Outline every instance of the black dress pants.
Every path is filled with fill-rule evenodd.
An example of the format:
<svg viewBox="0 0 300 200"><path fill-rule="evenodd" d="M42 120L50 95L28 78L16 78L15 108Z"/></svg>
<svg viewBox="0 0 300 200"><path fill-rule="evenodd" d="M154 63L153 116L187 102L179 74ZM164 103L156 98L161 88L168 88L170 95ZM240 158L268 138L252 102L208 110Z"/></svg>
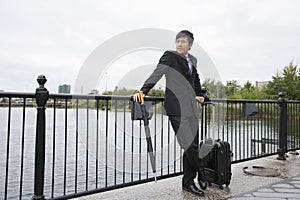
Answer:
<svg viewBox="0 0 300 200"><path fill-rule="evenodd" d="M198 154L198 150L199 138L198 140L199 123L198 119L194 117L182 116L169 116L170 121L176 135L179 145L184 149L183 160L183 175L182 186L187 187L194 184L194 179L196 176L197 171L199 176L201 180L205 180L204 170L203 165L203 161L199 158Z"/></svg>

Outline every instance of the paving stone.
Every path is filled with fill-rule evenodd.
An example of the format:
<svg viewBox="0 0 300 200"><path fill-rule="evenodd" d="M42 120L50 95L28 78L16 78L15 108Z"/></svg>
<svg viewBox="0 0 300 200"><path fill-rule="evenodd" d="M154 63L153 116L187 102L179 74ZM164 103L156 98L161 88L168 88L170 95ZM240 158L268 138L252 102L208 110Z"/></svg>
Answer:
<svg viewBox="0 0 300 200"><path fill-rule="evenodd" d="M294 188L292 185L284 183L280 183L282 184L276 184L271 187L275 188L273 187L280 188Z"/></svg>
<svg viewBox="0 0 300 200"><path fill-rule="evenodd" d="M274 192L274 190L266 188L261 189L257 190L259 192Z"/></svg>
<svg viewBox="0 0 300 200"><path fill-rule="evenodd" d="M266 197L267 198L257 197L234 197L236 198L231 198L227 200L286 200L286 198L271 198L273 199Z"/></svg>
<svg viewBox="0 0 300 200"><path fill-rule="evenodd" d="M253 194L255 197L270 198L280 198L284 199L289 198L300 198L299 194L289 193L267 193L253 192Z"/></svg>
<svg viewBox="0 0 300 200"><path fill-rule="evenodd" d="M298 193L300 197L300 189L293 189L279 188L275 188L273 189L277 192L284 193Z"/></svg>
<svg viewBox="0 0 300 200"><path fill-rule="evenodd" d="M300 184L293 184L294 187L299 188L300 188Z"/></svg>
<svg viewBox="0 0 300 200"><path fill-rule="evenodd" d="M291 181L292 184L300 184L300 181Z"/></svg>

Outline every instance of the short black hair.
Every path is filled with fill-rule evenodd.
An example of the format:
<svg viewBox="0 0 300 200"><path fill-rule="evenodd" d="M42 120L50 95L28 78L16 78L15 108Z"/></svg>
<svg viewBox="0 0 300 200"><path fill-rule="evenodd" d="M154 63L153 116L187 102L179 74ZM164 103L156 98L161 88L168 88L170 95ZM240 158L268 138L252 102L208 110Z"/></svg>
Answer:
<svg viewBox="0 0 300 200"><path fill-rule="evenodd" d="M188 41L190 45L193 44L194 39L193 35L194 34L187 30L183 30L179 32L176 36L176 40L179 38L183 37L187 37L188 39Z"/></svg>

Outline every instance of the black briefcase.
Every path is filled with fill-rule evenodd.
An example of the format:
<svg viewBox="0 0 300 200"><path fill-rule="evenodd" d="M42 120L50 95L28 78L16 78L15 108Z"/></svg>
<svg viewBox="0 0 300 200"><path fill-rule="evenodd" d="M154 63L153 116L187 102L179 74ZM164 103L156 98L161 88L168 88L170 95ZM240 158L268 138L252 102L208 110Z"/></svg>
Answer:
<svg viewBox="0 0 300 200"><path fill-rule="evenodd" d="M133 106L131 112L131 120L142 120L143 118L142 112L141 110L141 106L139 102L133 102ZM151 119L153 115L152 106L152 101L145 101L144 104L145 104L146 110L148 114L148 119Z"/></svg>

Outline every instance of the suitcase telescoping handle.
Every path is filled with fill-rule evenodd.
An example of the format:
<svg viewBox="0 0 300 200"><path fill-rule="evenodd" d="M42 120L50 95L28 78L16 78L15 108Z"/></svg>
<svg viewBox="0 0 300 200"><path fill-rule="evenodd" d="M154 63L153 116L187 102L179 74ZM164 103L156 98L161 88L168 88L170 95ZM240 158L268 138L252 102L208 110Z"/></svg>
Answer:
<svg viewBox="0 0 300 200"><path fill-rule="evenodd" d="M210 139L214 140L215 139L214 136L214 132L215 116L215 104L210 101L206 102L205 102L201 104L202 108L202 125L201 129L202 128L201 132L204 133L203 136L204 141L208 140L206 139ZM212 126L213 138L211 138L210 133L210 131L204 130L202 130L207 128L206 123L206 109L208 105L211 105L212 107ZM199 141L201 141L201 138L199 138ZM201 137L200 134L199 137Z"/></svg>

